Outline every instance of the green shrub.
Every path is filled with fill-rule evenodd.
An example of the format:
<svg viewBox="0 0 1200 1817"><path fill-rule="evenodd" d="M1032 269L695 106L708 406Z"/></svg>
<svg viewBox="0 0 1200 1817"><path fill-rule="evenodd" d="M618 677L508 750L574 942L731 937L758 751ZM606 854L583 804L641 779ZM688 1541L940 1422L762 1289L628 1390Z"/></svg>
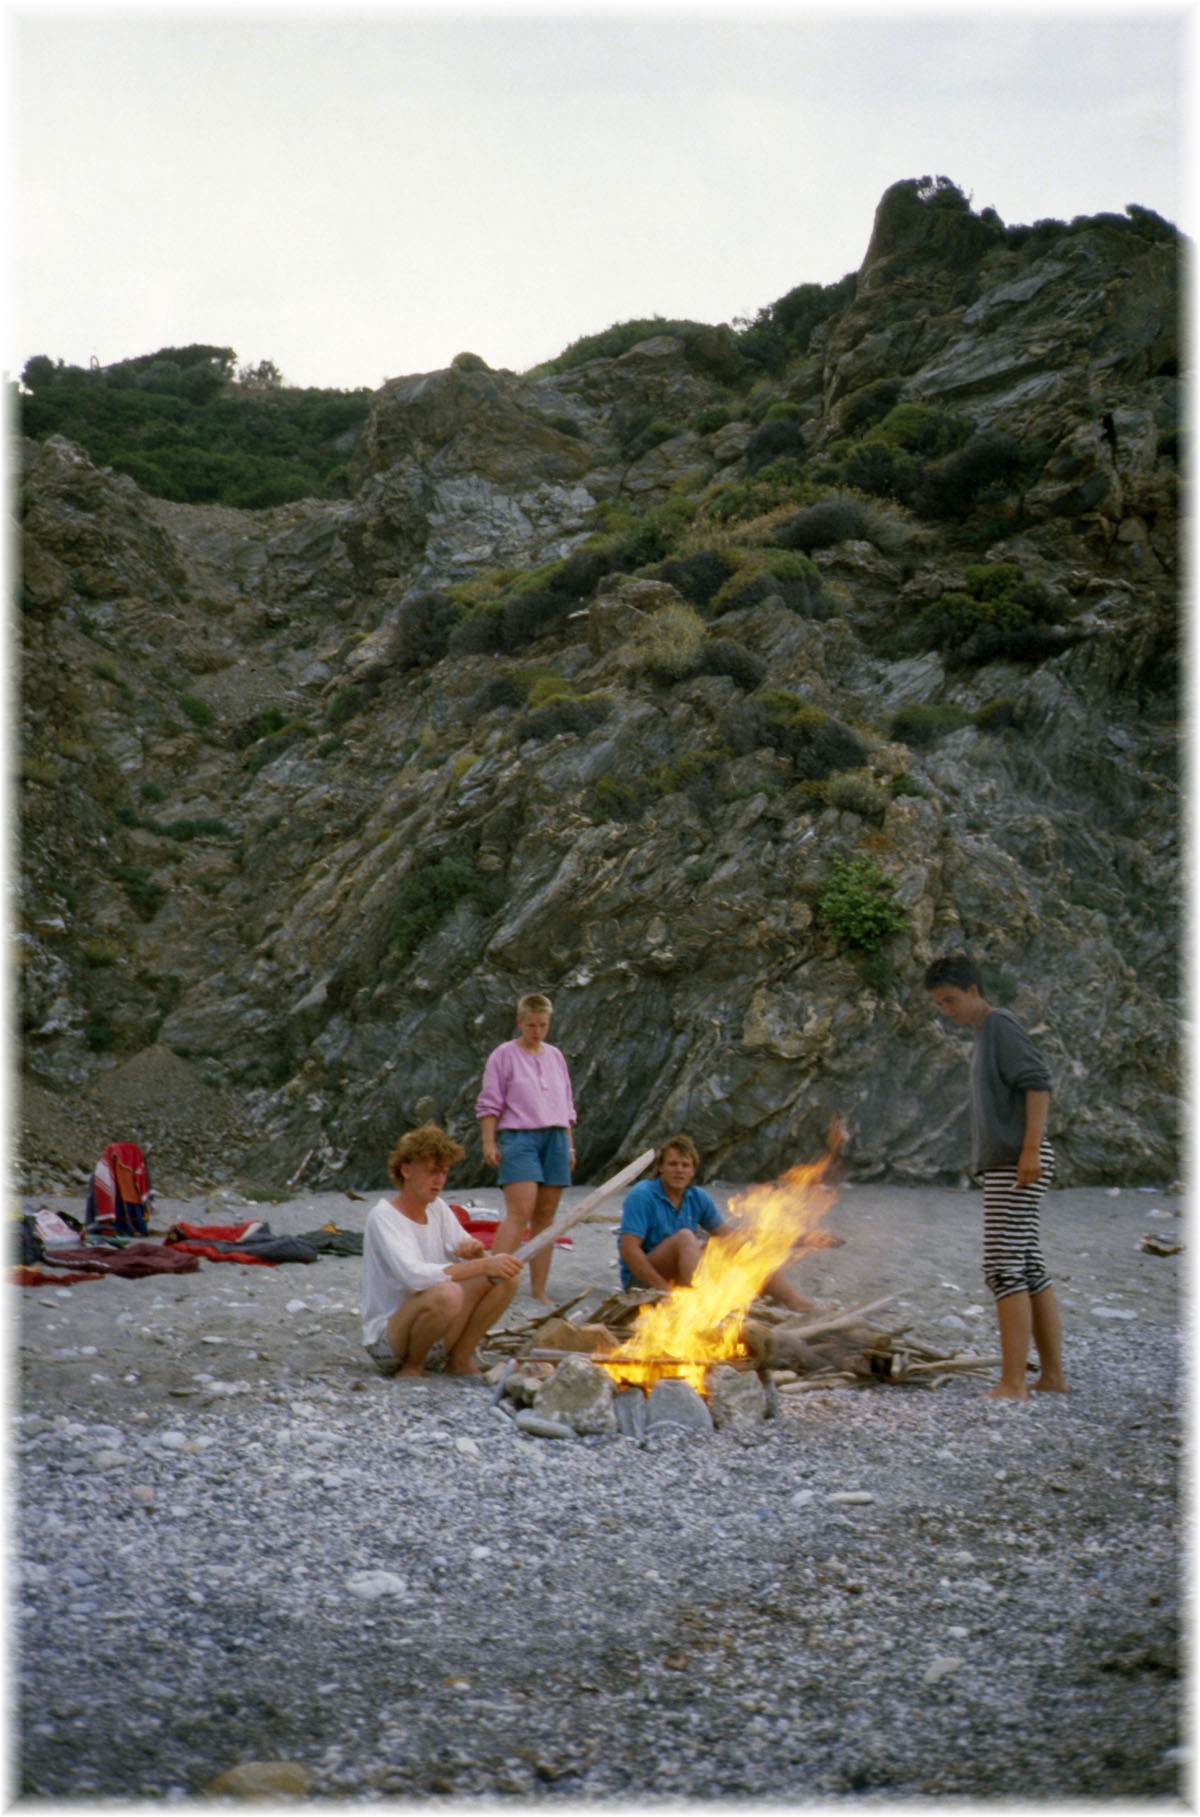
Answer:
<svg viewBox="0 0 1200 1817"><path fill-rule="evenodd" d="M696 502L685 495L676 495L642 513L621 536L610 552L613 571L633 573L651 564L663 562L669 557L689 527L695 514Z"/></svg>
<svg viewBox="0 0 1200 1817"><path fill-rule="evenodd" d="M722 637L709 637L700 651L699 673L728 676L740 687L748 691L756 690L767 674L767 663L743 644L733 639Z"/></svg>
<svg viewBox="0 0 1200 1817"><path fill-rule="evenodd" d="M804 509L773 533L773 541L779 547L790 550L804 551L829 547L843 541L861 539L866 533L866 516L862 505L852 499L830 498Z"/></svg>
<svg viewBox="0 0 1200 1817"><path fill-rule="evenodd" d="M612 821L628 821L636 818L641 810L641 803L637 791L629 784L620 781L609 775L604 775L597 780L590 793L588 805L589 819L595 824L603 824Z"/></svg>
<svg viewBox="0 0 1200 1817"><path fill-rule="evenodd" d="M478 715L499 708L512 708L522 704L524 697L523 690L516 676L510 670L503 670L486 677L469 700L467 708L469 714Z"/></svg>
<svg viewBox="0 0 1200 1817"><path fill-rule="evenodd" d="M908 919L907 910L896 899L893 884L870 858L861 856L852 859L834 858L830 878L819 899L817 909L820 922L839 950L856 950L867 953L877 950L891 935L904 927Z"/></svg>
<svg viewBox="0 0 1200 1817"><path fill-rule="evenodd" d="M94 1007L88 1014L84 1027L84 1038L89 1048L96 1052L103 1052L111 1048L115 1039L115 1034L108 1012Z"/></svg>
<svg viewBox="0 0 1200 1817"><path fill-rule="evenodd" d="M649 318L630 319L572 342L559 356L532 369L530 377L563 373L592 360L617 358L642 341L662 335L667 335L687 341L713 332L707 325L689 320L669 320L656 316Z"/></svg>
<svg viewBox="0 0 1200 1817"><path fill-rule="evenodd" d="M452 852L421 863L398 891L388 915L385 931L385 946L393 961L405 965L426 938L447 919L460 902L470 901L485 918L495 912L501 899L495 882L479 870L470 854Z"/></svg>
<svg viewBox="0 0 1200 1817"><path fill-rule="evenodd" d="M591 732L610 715L613 703L610 697L600 692L574 698L563 698L526 713L516 721L515 733L518 741L550 738L562 733L585 735Z"/></svg>
<svg viewBox="0 0 1200 1817"><path fill-rule="evenodd" d="M902 381L898 379L887 379L863 386L846 399L838 413L838 428L843 435L858 436L885 416L898 399L902 388Z"/></svg>
<svg viewBox="0 0 1200 1817"><path fill-rule="evenodd" d="M972 714L952 705L939 705L928 703L915 703L900 709L893 717L890 726L890 736L916 749L930 748L941 738L971 723Z"/></svg>
<svg viewBox="0 0 1200 1817"><path fill-rule="evenodd" d="M768 372L780 372L791 357L806 353L814 331L840 309L853 300L857 284L857 273L852 272L830 286L806 283L796 287L758 313L739 330L739 347L744 357Z"/></svg>
<svg viewBox="0 0 1200 1817"><path fill-rule="evenodd" d="M683 790L692 782L711 768L712 760L695 751L684 751L669 759L655 770L652 785L655 793L664 797Z"/></svg>
<svg viewBox="0 0 1200 1817"><path fill-rule="evenodd" d="M143 867L122 865L116 865L112 874L121 885L134 908L143 920L150 920L161 906L167 895L166 887L151 876Z"/></svg>
<svg viewBox="0 0 1200 1817"><path fill-rule="evenodd" d="M701 519L724 525L753 520L795 500L805 483L805 470L795 457L784 457L772 461L755 472L752 477L742 481L719 481L709 488L698 503L698 514Z"/></svg>
<svg viewBox="0 0 1200 1817"><path fill-rule="evenodd" d="M912 499L922 472L921 461L907 450L892 446L871 436L849 450L841 461L838 470L842 483L867 493L908 504Z"/></svg>
<svg viewBox="0 0 1200 1817"><path fill-rule="evenodd" d="M575 601L553 587L541 587L532 592L516 592L504 601L504 650L515 650L543 635L571 610Z"/></svg>
<svg viewBox="0 0 1200 1817"><path fill-rule="evenodd" d="M733 557L724 552L709 548L704 548L671 557L653 568L652 576L674 587L692 605L704 611L730 578L737 565Z"/></svg>
<svg viewBox="0 0 1200 1817"><path fill-rule="evenodd" d="M831 776L827 786L827 802L839 811L853 812L865 819L880 819L885 812L890 800L888 792L868 770L847 770Z"/></svg>
<svg viewBox="0 0 1200 1817"><path fill-rule="evenodd" d="M1022 477L1024 469L1021 447L1014 437L1002 431L988 430L975 433L965 445L928 469L910 495L913 509L923 516L944 520L961 519L967 516L982 493L998 488L1006 492Z"/></svg>
<svg viewBox="0 0 1200 1817"><path fill-rule="evenodd" d="M984 703L974 715L974 722L978 729L985 732L996 732L1015 725L1017 718L1017 702L1010 697L1000 697Z"/></svg>
<svg viewBox="0 0 1200 1817"><path fill-rule="evenodd" d="M694 420L693 428L701 435L710 435L727 425L731 419L731 412L725 406L712 406L701 411Z"/></svg>
<svg viewBox="0 0 1200 1817"><path fill-rule="evenodd" d="M506 647L506 629L502 603L482 607L467 614L450 630L447 641L448 653L456 655L481 654L497 654Z"/></svg>
<svg viewBox="0 0 1200 1817"><path fill-rule="evenodd" d="M824 593L820 572L808 556L800 552L775 548L764 548L748 552L734 573L712 600L711 615L715 617L756 604L770 597L777 597L792 610L805 617L820 618L828 614L829 604Z"/></svg>
<svg viewBox="0 0 1200 1817"><path fill-rule="evenodd" d="M521 678L527 685L526 703L530 708L537 709L559 699L577 697L577 691L573 683L564 676L546 671L534 671Z"/></svg>
<svg viewBox="0 0 1200 1817"><path fill-rule="evenodd" d="M356 684L347 684L338 690L328 705L323 718L323 725L327 731L335 731L361 710L365 699L364 689Z"/></svg>
<svg viewBox="0 0 1200 1817"><path fill-rule="evenodd" d="M869 440L931 458L941 457L963 446L974 434L974 425L970 419L939 408L910 401L895 405L870 432Z"/></svg>
<svg viewBox="0 0 1200 1817"><path fill-rule="evenodd" d="M237 837L234 829L217 817L202 816L182 819L167 824L157 829L167 836L180 841L211 837L231 839Z"/></svg>
<svg viewBox="0 0 1200 1817"><path fill-rule="evenodd" d="M665 419L655 416L649 407L639 407L632 410L617 413L615 424L618 445L625 460L632 463L637 461L652 449L679 433L678 427Z"/></svg>
<svg viewBox="0 0 1200 1817"><path fill-rule="evenodd" d="M807 438L803 422L791 416L769 416L754 430L747 443L744 456L748 473L753 476L761 469L785 457L795 462L799 471L807 457Z"/></svg>
<svg viewBox="0 0 1200 1817"><path fill-rule="evenodd" d="M767 745L790 758L797 778L816 782L840 770L863 768L868 754L867 746L856 733L823 709L784 689L764 690L725 713L721 727L726 744L737 754L746 754Z"/></svg>
<svg viewBox="0 0 1200 1817"><path fill-rule="evenodd" d="M215 724L216 714L211 705L198 697L187 695L179 697L179 705L189 720L198 727L207 728Z"/></svg>
<svg viewBox="0 0 1200 1817"><path fill-rule="evenodd" d="M1082 632L1052 624L1055 604L1041 583L1025 581L1016 563L970 565L965 572L965 590L945 593L925 614L925 624L930 643L942 650L949 668L983 663L999 657L1022 661L1037 661L1077 640Z"/></svg>
<svg viewBox="0 0 1200 1817"><path fill-rule="evenodd" d="M896 981L897 971L894 963L881 945L862 953L861 969L864 983L878 995L883 996L890 990Z"/></svg>
<svg viewBox="0 0 1200 1817"><path fill-rule="evenodd" d="M402 599L395 618L395 651L397 667L401 670L426 667L436 663L446 654L454 618L454 610L446 594L436 590L424 590Z"/></svg>
<svg viewBox="0 0 1200 1817"><path fill-rule="evenodd" d="M113 941L95 938L84 940L80 945L80 955L88 965L99 968L106 968L116 963L120 955L119 949Z"/></svg>

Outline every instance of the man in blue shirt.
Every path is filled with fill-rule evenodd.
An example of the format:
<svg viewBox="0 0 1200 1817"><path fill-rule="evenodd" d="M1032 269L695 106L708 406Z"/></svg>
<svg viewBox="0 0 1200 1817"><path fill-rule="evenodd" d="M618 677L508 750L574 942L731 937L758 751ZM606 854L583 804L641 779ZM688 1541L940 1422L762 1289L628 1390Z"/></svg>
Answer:
<svg viewBox="0 0 1200 1817"><path fill-rule="evenodd" d="M628 1288L648 1287L663 1290L691 1283L708 1237L730 1236L738 1226L724 1217L710 1194L693 1183L700 1158L692 1139L681 1134L664 1144L656 1158L657 1177L637 1182L624 1201L618 1233L618 1248L622 1286ZM762 1291L796 1312L812 1312L814 1303L795 1293L779 1270L766 1283Z"/></svg>

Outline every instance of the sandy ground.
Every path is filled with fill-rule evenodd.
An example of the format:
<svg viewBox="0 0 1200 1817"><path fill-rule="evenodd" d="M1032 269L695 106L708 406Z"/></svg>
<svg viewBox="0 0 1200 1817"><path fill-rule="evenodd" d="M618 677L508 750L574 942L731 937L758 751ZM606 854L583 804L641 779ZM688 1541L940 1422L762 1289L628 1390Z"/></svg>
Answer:
<svg viewBox="0 0 1200 1817"><path fill-rule="evenodd" d="M352 1393L383 1382L361 1349L358 1257L323 1256L315 1263L257 1267L203 1260L193 1275L105 1278L70 1285L10 1290L8 1313L15 1399L22 1410L102 1412L118 1396L135 1395L140 1406L220 1392L245 1396L296 1389L316 1380ZM892 1294L879 1322L953 1351L995 1354L995 1320L980 1271L981 1213L979 1192L845 1184L826 1195L820 1229L845 1240L839 1248L809 1249L791 1266L795 1286L818 1302L847 1308ZM1043 1247L1062 1305L1068 1375L1073 1329L1122 1325L1176 1326L1182 1318L1189 1254L1155 1255L1141 1249L1145 1235L1180 1244L1186 1239L1179 1191L1083 1187L1049 1192L1043 1211ZM278 1204L254 1203L222 1189L195 1199L158 1197L152 1229L161 1235L174 1220L225 1225L260 1216L277 1233L304 1233L328 1224L360 1232L374 1195L302 1194ZM618 1196L573 1229L571 1248L555 1247L550 1294L562 1303L591 1286L615 1292ZM526 1276L506 1322L523 1323L540 1311L528 1296ZM50 1194L29 1201L83 1215L83 1198ZM454 1194L452 1181L446 1196L498 1208L499 1190ZM740 1189L710 1184L718 1203L728 1205ZM581 1201L588 1189L577 1186L564 1195L563 1210ZM446 1381L445 1392L463 1392L462 1384Z"/></svg>

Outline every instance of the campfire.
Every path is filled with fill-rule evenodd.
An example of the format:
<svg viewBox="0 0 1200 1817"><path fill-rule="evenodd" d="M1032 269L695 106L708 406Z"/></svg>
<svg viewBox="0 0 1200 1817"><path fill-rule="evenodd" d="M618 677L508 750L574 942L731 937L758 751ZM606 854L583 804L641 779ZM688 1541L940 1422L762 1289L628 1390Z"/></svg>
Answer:
<svg viewBox="0 0 1200 1817"><path fill-rule="evenodd" d="M617 1390L650 1389L660 1381L679 1380L708 1398L711 1372L753 1372L773 1396L882 1383L932 1387L959 1374L988 1371L998 1364L998 1357L948 1355L911 1337L908 1326L887 1330L872 1316L891 1303L891 1295L849 1311L791 1312L762 1296L765 1284L803 1248L830 1247L843 1240L825 1234L820 1225L837 1197L829 1178L844 1135L835 1119L826 1153L815 1162L796 1166L768 1185L754 1186L728 1202L737 1231L707 1244L692 1284L665 1292L643 1289L604 1295L592 1287L528 1324L493 1334L489 1346L512 1359L501 1373L509 1379L509 1392L533 1392L539 1379L547 1383L563 1360L587 1355Z"/></svg>
<svg viewBox="0 0 1200 1817"><path fill-rule="evenodd" d="M794 1167L772 1184L752 1188L730 1201L729 1209L739 1228L734 1235L707 1243L693 1282L640 1309L631 1336L597 1359L621 1385L651 1386L662 1377L681 1377L702 1393L707 1370L715 1363L753 1359L743 1328L745 1316L772 1276L787 1263L818 1226L835 1195L825 1182L841 1144L841 1128L836 1125L826 1154L816 1163Z"/></svg>

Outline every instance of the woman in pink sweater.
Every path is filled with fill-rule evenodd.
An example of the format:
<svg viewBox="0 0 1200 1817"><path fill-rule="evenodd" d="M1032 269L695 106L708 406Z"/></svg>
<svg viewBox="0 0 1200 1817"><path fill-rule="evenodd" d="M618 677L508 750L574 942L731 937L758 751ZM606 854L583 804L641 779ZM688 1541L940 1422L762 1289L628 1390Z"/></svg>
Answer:
<svg viewBox="0 0 1200 1817"><path fill-rule="evenodd" d="M568 1068L560 1050L547 1042L552 1013L551 1000L538 992L521 997L517 1010L518 1037L495 1048L486 1062L481 1090L475 1108L481 1127L483 1156L488 1165L498 1167L498 1181L505 1195L505 1216L496 1233L492 1253L513 1253L525 1238L527 1227L534 1235L551 1225L564 1187L570 1183L575 1157L573 1130L576 1117ZM530 1288L536 1300L551 1303L547 1290L552 1245L530 1258Z"/></svg>

